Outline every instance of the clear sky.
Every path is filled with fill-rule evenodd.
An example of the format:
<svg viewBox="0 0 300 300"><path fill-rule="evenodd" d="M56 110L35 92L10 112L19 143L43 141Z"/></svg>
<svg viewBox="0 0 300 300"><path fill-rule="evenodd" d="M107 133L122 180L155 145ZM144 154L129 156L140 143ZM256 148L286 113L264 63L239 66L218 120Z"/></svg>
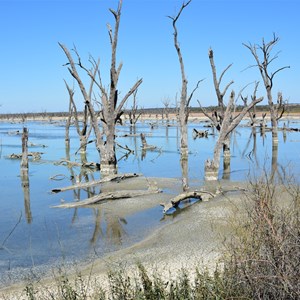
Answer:
<svg viewBox="0 0 300 300"><path fill-rule="evenodd" d="M83 61L88 66L89 53L101 60L101 70L103 83L109 84L110 45L105 23L115 24L109 8L117 9L118 0L0 0L0 113L68 111L68 97L63 78L72 86L73 80L63 65L67 61L57 42L61 42L71 49L75 45ZM178 37L184 59L189 91L193 89L198 80L205 79L201 84L192 102L192 106L198 106L197 99L205 106L217 104L212 81L212 76L208 56L209 46L214 50L216 67L219 75L230 63L234 63L223 80L224 87L230 80L236 81L232 87L237 92L247 84L256 80L261 80L258 70L253 68L245 69L255 62L249 51L242 43L261 43L263 37L268 42L274 33L281 39L273 53L280 51L278 58L271 66L274 70L279 67L290 65L291 69L285 69L275 77L274 97L279 90L290 103L300 103L300 44L299 40L300 16L300 0L192 0L189 6L184 10L178 23ZM138 78L144 78L138 92L138 103L140 107L162 107L164 99L168 99L174 104L176 95L180 93L181 81L179 65L173 42L173 31L171 21L167 16L174 16L181 6L183 0L123 0L117 59L124 63L119 82L119 91L124 95ZM82 102L77 86L74 97L78 102ZM252 89L251 85L245 93L250 96ZM261 88L259 95L265 96L265 92Z"/></svg>

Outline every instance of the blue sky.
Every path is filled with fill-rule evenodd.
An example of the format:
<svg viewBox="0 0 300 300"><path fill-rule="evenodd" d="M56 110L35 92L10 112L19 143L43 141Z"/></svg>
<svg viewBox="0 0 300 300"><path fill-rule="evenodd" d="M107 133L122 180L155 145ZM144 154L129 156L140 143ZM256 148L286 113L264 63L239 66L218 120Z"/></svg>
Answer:
<svg viewBox="0 0 300 300"><path fill-rule="evenodd" d="M113 24L113 18L108 8L117 8L118 0L0 0L0 113L55 111L68 111L68 97L63 78L72 86L73 80L64 66L66 59L58 44L60 42L71 48L75 45L83 61L88 66L89 53L101 60L100 65L103 83L109 84L110 45L105 23ZM257 69L247 67L254 63L253 57L241 43L261 43L263 37L268 42L275 32L280 40L273 53L280 51L278 59L270 66L275 70L279 67L290 65L292 67L281 72L275 77L274 97L279 90L290 103L300 103L300 49L299 36L300 20L299 16L300 0L193 0L183 12L178 23L178 36L185 64L189 90L193 89L198 80L205 79L201 84L192 102L192 106L198 106L197 99L205 106L216 104L208 53L209 46L214 50L216 67L219 74L231 63L233 64L222 81L225 86L230 80L236 81L232 87L237 92L248 83L261 79ZM162 107L164 99L169 99L174 104L176 94L180 93L181 80L179 66L173 42L173 31L171 21L167 16L176 14L182 4L182 0L123 0L123 5L119 36L117 59L123 63L119 84L119 92L124 95L138 78L144 78L138 92L138 103L140 107ZM80 108L82 101L79 90L75 86L75 98ZM252 91L251 85L245 93L250 95ZM261 88L258 94L265 96L265 91Z"/></svg>

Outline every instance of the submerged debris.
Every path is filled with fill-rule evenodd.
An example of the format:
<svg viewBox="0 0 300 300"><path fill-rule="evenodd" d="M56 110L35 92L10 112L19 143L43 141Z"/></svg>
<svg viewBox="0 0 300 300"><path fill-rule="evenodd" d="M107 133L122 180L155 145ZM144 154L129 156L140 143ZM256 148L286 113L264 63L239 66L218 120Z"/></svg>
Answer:
<svg viewBox="0 0 300 300"><path fill-rule="evenodd" d="M28 152L28 156L33 158L34 161L39 160L41 159L41 155L45 153L42 152ZM13 153L11 154L6 158L13 159L22 159L22 153L18 154Z"/></svg>

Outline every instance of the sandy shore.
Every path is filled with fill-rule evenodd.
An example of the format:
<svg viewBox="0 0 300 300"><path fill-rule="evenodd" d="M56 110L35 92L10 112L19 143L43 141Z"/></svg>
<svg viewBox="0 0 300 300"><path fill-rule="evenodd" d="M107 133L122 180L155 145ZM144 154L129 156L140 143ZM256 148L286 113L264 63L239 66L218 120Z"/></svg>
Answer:
<svg viewBox="0 0 300 300"><path fill-rule="evenodd" d="M48 122L52 123L65 121L68 118L65 116L45 116L41 114L33 117L31 116L26 116L26 119L20 115L16 114L15 116L6 117L0 115L0 122L19 122L21 123L25 121L31 121ZM139 120L143 122L149 122L154 123L162 120L166 121L167 117L165 113L163 116L161 114L147 113L142 113ZM190 112L189 117L189 122L205 121L209 121L208 117L201 112ZM280 120L285 121L299 119L300 117L300 113L291 111L292 112L286 112ZM177 122L177 115L173 113L169 113L168 118L170 122ZM257 111L256 114L258 120L260 120L265 112L263 111ZM266 115L265 119L269 121L270 119L270 113L266 111ZM125 114L122 116L123 120L129 120L129 116ZM243 119L249 119L248 113ZM83 117L79 116L79 120ZM238 115L238 112L234 113Z"/></svg>
<svg viewBox="0 0 300 300"><path fill-rule="evenodd" d="M87 266L81 266L81 271L85 274L92 272L92 276L105 283L107 271L111 269L124 268L129 272L134 272L137 263L140 262L149 270L153 270L158 273L167 278L171 274L175 277L178 271L182 268L186 268L194 271L197 265L207 267L212 270L217 262L223 247L222 242L225 236L229 234L230 228L228 221L233 214L233 212L241 203L242 197L240 192L228 192L217 196L212 200L205 202L198 202L182 209L177 213L165 216L165 218L171 218L170 222L166 225L156 230L142 241L130 247L105 255L103 258L97 259L91 264ZM18 284L0 290L0 299L20 299L24 285ZM161 194L163 196L155 196L143 205L158 205L161 198L166 201L168 196ZM217 184L222 186L225 191L236 189L237 183L230 182L222 182ZM133 200L124 200L119 210L134 204ZM39 284L42 286L53 286L51 279L42 280ZM216 188L216 183L202 187L206 190L212 190ZM169 186L179 182L169 181Z"/></svg>

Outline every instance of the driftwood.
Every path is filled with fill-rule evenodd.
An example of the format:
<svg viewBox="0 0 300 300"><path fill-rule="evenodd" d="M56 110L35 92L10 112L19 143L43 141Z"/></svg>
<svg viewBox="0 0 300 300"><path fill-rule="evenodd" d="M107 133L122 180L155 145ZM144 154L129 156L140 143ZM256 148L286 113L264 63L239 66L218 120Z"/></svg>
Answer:
<svg viewBox="0 0 300 300"><path fill-rule="evenodd" d="M65 203L55 206L51 206L54 208L73 208L85 206L102 202L102 201L113 200L143 196L152 194L159 193L162 191L156 188L156 189L149 188L151 189L145 190L124 190L116 191L101 193L92 197L76 202L70 203Z"/></svg>
<svg viewBox="0 0 300 300"><path fill-rule="evenodd" d="M129 154L134 154L134 150L130 149L127 145L123 146L118 143L117 142L117 146L122 149L128 152L126 153Z"/></svg>
<svg viewBox="0 0 300 300"><path fill-rule="evenodd" d="M28 146L33 147L40 147L44 148L49 147L43 144L35 144L31 142L28 142Z"/></svg>
<svg viewBox="0 0 300 300"><path fill-rule="evenodd" d="M160 205L164 207L163 209L163 213L166 213L169 209L178 207L181 201L191 198L194 198L199 199L203 201L206 201L211 199L215 197L219 193L215 194L207 191L196 191L195 189L195 191L183 193L178 195L170 200L170 202L166 203L161 203Z"/></svg>
<svg viewBox="0 0 300 300"><path fill-rule="evenodd" d="M100 165L99 163L91 162L87 162L81 163L67 160L63 159L65 160L62 160L55 162L55 165L68 165L81 167L86 168L96 169L98 170L100 169Z"/></svg>
<svg viewBox="0 0 300 300"><path fill-rule="evenodd" d="M169 209L178 207L181 201L191 198L200 199L201 201L205 201L205 202L210 200L221 194L223 194L231 192L249 192L249 190L241 187L234 187L233 189L223 190L222 187L217 187L215 193L203 190L197 190L180 194L171 199L168 203L161 203L160 205L164 207L163 211L164 215Z"/></svg>
<svg viewBox="0 0 300 300"><path fill-rule="evenodd" d="M193 137L194 139L199 138L205 138L203 137L207 138L208 136L208 130L202 131L201 129L200 131L194 128L193 131Z"/></svg>
<svg viewBox="0 0 300 300"><path fill-rule="evenodd" d="M80 183L75 184L71 186L60 188L56 188L51 190L52 193L57 193L66 191L74 189L80 189L89 187L101 184L107 182L114 181L118 181L139 176L138 174L134 173L125 173L127 174L110 175L98 180L88 182Z"/></svg>
<svg viewBox="0 0 300 300"><path fill-rule="evenodd" d="M27 156L29 157L29 156L33 158L33 160L38 160L40 159L42 154L45 154L42 152L28 152ZM22 152L21 154L17 154L13 153L7 157L10 159L22 159Z"/></svg>
<svg viewBox="0 0 300 300"><path fill-rule="evenodd" d="M142 133L140 135L142 143L142 150L153 150L157 148L156 146L147 144L146 137L145 139L145 135L146 134Z"/></svg>

